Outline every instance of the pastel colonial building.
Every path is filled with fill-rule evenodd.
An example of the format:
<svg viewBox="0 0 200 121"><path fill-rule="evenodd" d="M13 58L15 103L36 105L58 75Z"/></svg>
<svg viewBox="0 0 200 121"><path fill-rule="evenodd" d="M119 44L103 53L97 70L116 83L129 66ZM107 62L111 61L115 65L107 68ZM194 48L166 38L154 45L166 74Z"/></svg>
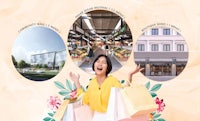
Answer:
<svg viewBox="0 0 200 121"><path fill-rule="evenodd" d="M154 80L168 80L173 78L181 73L185 67L188 59L188 48L186 43L184 39L179 33L174 30L170 28L153 28L143 33L143 34L138 40L135 46L134 51L134 59L137 64L141 64L141 66L145 68L142 73L150 78Z"/></svg>

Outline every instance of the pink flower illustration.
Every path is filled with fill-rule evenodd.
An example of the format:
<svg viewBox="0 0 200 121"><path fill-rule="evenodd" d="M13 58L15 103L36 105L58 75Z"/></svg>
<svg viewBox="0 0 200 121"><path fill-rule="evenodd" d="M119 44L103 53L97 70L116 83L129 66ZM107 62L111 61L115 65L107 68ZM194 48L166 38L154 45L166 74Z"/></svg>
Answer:
<svg viewBox="0 0 200 121"><path fill-rule="evenodd" d="M77 97L77 90L73 90L70 94L70 99L78 98Z"/></svg>
<svg viewBox="0 0 200 121"><path fill-rule="evenodd" d="M48 108L50 108L52 110L57 110L61 104L61 100L56 96L50 96L50 99L48 99Z"/></svg>
<svg viewBox="0 0 200 121"><path fill-rule="evenodd" d="M158 113L163 111L165 106L165 103L163 103L163 99L160 100L158 97L155 99L155 101L158 106L157 111Z"/></svg>

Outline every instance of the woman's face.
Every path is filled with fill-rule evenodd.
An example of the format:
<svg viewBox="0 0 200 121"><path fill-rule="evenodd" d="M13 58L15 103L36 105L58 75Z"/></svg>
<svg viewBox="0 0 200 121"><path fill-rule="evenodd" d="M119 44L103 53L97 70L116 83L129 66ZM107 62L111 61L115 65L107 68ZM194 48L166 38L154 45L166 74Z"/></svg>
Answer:
<svg viewBox="0 0 200 121"><path fill-rule="evenodd" d="M97 76L98 75L106 75L107 67L108 67L107 63L106 58L102 56L102 57L99 58L94 64L94 70Z"/></svg>

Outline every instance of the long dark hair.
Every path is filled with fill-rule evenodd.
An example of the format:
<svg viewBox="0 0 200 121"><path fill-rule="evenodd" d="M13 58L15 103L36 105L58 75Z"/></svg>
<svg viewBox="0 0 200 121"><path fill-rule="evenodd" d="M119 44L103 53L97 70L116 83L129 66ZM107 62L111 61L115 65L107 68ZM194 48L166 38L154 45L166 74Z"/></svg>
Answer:
<svg viewBox="0 0 200 121"><path fill-rule="evenodd" d="M111 72L112 68L112 64L110 58L104 54L101 54L97 56L93 63L92 68L94 72L94 65L97 60L101 57L105 57L106 59L107 65L106 76Z"/></svg>

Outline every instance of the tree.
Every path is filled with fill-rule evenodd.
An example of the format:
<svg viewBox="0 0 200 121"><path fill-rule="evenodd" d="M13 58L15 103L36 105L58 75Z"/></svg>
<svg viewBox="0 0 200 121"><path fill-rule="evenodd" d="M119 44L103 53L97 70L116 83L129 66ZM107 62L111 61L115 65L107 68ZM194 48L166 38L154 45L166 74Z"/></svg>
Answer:
<svg viewBox="0 0 200 121"><path fill-rule="evenodd" d="M47 64L44 64L43 63L42 68L47 68L48 67Z"/></svg>
<svg viewBox="0 0 200 121"><path fill-rule="evenodd" d="M27 63L23 60L21 60L18 64L19 69L20 68L23 68L30 67L30 64Z"/></svg>
<svg viewBox="0 0 200 121"><path fill-rule="evenodd" d="M32 67L39 69L37 68L40 68L40 64L37 64Z"/></svg>
<svg viewBox="0 0 200 121"><path fill-rule="evenodd" d="M65 60L63 63L62 61L61 67L63 68L65 64Z"/></svg>
<svg viewBox="0 0 200 121"><path fill-rule="evenodd" d="M16 61L14 56L12 54L12 60L15 67L17 68L17 63L18 65L17 61Z"/></svg>

